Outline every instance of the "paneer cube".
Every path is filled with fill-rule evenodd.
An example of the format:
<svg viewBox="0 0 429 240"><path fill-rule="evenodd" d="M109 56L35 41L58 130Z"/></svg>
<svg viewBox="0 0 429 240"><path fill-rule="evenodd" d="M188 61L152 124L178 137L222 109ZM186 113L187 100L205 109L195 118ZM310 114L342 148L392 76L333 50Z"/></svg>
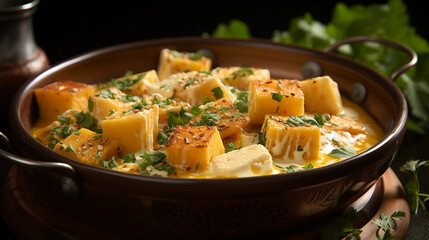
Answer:
<svg viewBox="0 0 429 240"><path fill-rule="evenodd" d="M249 89L249 85L250 81L257 80L270 80L270 71L267 69L256 68L250 67L251 68L245 67L217 67L210 72L216 76L224 83L237 88L241 90L247 91Z"/></svg>
<svg viewBox="0 0 429 240"><path fill-rule="evenodd" d="M176 99L166 98L159 94L152 94L154 95L147 97L149 98L145 98L146 102L150 105L158 105L159 107L159 118L158 120L160 124L167 124L168 122L169 112L179 113L183 107L186 111L191 109L191 107L189 103Z"/></svg>
<svg viewBox="0 0 429 240"><path fill-rule="evenodd" d="M337 83L328 76L324 76L305 80L300 82L302 90L304 94L305 100L305 111L309 113L326 113L335 115L342 113L342 103L340 94Z"/></svg>
<svg viewBox="0 0 429 240"><path fill-rule="evenodd" d="M229 88L224 85L218 78L214 76L209 73L192 71L192 72L181 73L177 73L170 76L170 79L175 79L177 84L174 87L174 92L176 93L176 97L180 98L187 102L193 106L197 105L201 105L209 101L215 101L222 98L226 98L232 101L236 98L235 97Z"/></svg>
<svg viewBox="0 0 429 240"><path fill-rule="evenodd" d="M249 113L250 123L255 124L262 124L266 114L275 114L283 116L299 116L304 114L304 95L299 84L298 80L274 79L268 80L255 80L250 82L249 95Z"/></svg>
<svg viewBox="0 0 429 240"><path fill-rule="evenodd" d="M196 171L203 171L209 168L213 157L223 154L225 151L220 135L216 127L212 126L176 126L165 147L165 151L167 155L167 162L175 167L177 172Z"/></svg>
<svg viewBox="0 0 429 240"><path fill-rule="evenodd" d="M159 108L157 104L149 107L143 107L140 109L132 109L122 112L118 112L101 121L101 127L103 131L103 135L111 139L117 140L121 149L121 153L125 154L134 153L138 151L153 151L154 140L158 132L158 120Z"/></svg>
<svg viewBox="0 0 429 240"><path fill-rule="evenodd" d="M78 82L70 81L59 81L47 85L41 88L35 89L35 94L37 101L39 109L40 118L39 122L43 122L39 125L45 125L49 124L53 121L57 120L57 116L62 114L65 110L73 109L79 111L88 111L88 98L93 95L96 90L94 86Z"/></svg>
<svg viewBox="0 0 429 240"><path fill-rule="evenodd" d="M110 81L107 85L116 87L125 93L137 96L143 95L147 93L147 85L153 84L159 81L158 74L154 69L149 71L143 72L135 74L129 72L125 74L125 76Z"/></svg>
<svg viewBox="0 0 429 240"><path fill-rule="evenodd" d="M281 163L298 164L303 164L309 161L315 160L319 158L320 142L320 128L314 125L306 124L301 124L295 125L293 121L287 120L291 117L286 117L271 115L267 115L262 130L266 143L266 147L274 159L278 159Z"/></svg>
<svg viewBox="0 0 429 240"><path fill-rule="evenodd" d="M235 147L246 147L251 145L258 144L259 140L259 134L256 132L247 132L241 131L233 138L224 140L224 145L227 146L231 141L233 145L234 144Z"/></svg>
<svg viewBox="0 0 429 240"><path fill-rule="evenodd" d="M69 136L60 142L56 144L53 150L58 153L81 162L93 165L99 165L100 160L107 161L109 160L119 152L119 145L117 141L104 136L95 132L89 130L85 128L81 128L78 132L73 133Z"/></svg>
<svg viewBox="0 0 429 240"><path fill-rule="evenodd" d="M202 112L191 119L190 122L191 125L214 125L218 130L220 134L222 139L231 138L240 133L242 128L246 126L248 122L248 118L243 116L234 106L230 100L226 98L222 98L214 102L211 102L204 105L199 106L199 108Z"/></svg>
<svg viewBox="0 0 429 240"><path fill-rule="evenodd" d="M151 95L158 94L166 98L172 98L175 94L175 92L178 87L178 80L174 78L169 78L162 80L146 86L146 93L147 95Z"/></svg>
<svg viewBox="0 0 429 240"><path fill-rule="evenodd" d="M160 80L167 78L172 74L181 72L198 71L210 71L212 62L211 59L206 57L201 54L193 52L188 52L166 49L161 50L159 62L158 67L158 72Z"/></svg>
<svg viewBox="0 0 429 240"><path fill-rule="evenodd" d="M259 144L255 144L236 150L234 150L224 154L222 154L213 158L211 166L211 173L213 177L246 177L251 176L264 175L272 173L273 169L273 163L271 155L265 147Z"/></svg>
<svg viewBox="0 0 429 240"><path fill-rule="evenodd" d="M92 108L92 115L100 122L110 115L114 114L116 112L121 112L132 107L135 102L125 99L126 94L114 87L108 87L97 92L91 96Z"/></svg>
<svg viewBox="0 0 429 240"><path fill-rule="evenodd" d="M350 133L352 135L363 134L367 134L366 127L361 124L347 117L343 116L336 116L334 115L330 117L330 119L329 123L324 124L323 129L325 129L331 131L341 131Z"/></svg>

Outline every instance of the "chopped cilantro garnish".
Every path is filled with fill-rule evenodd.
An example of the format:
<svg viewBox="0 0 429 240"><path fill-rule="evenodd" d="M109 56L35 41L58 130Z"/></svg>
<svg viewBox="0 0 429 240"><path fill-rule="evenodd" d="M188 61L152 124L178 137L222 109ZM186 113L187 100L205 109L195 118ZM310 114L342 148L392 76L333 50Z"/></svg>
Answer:
<svg viewBox="0 0 429 240"><path fill-rule="evenodd" d="M188 124L189 120L194 116L192 114L187 112L182 106L181 109L179 113L174 112L170 111L166 114L168 114L168 127L167 132L171 131L173 130L175 126L180 125L184 126Z"/></svg>
<svg viewBox="0 0 429 240"><path fill-rule="evenodd" d="M142 100L142 97L138 96L134 96L129 94L126 94L122 96L118 99L122 102L127 103L134 102L138 102Z"/></svg>
<svg viewBox="0 0 429 240"><path fill-rule="evenodd" d="M224 95L224 94L221 88L219 87L215 87L217 88L214 88L210 91L213 92L215 98L218 99L222 98Z"/></svg>
<svg viewBox="0 0 429 240"><path fill-rule="evenodd" d="M248 102L249 104L248 95L248 91L242 91L237 93L237 99L234 103L234 107L242 113L247 113L248 111Z"/></svg>
<svg viewBox="0 0 429 240"><path fill-rule="evenodd" d="M101 139L102 137L102 135L96 135L92 138L95 140Z"/></svg>
<svg viewBox="0 0 429 240"><path fill-rule="evenodd" d="M226 146L225 151L226 153L234 150L241 149L242 147L242 142L240 142L240 146L237 147L234 143L235 142L230 142L227 144L227 148Z"/></svg>
<svg viewBox="0 0 429 240"><path fill-rule="evenodd" d="M115 159L115 157L112 157L111 159L107 161L101 160L100 159L100 163L99 161L100 165L106 168L110 169L114 168L118 166L118 164Z"/></svg>
<svg viewBox="0 0 429 240"><path fill-rule="evenodd" d="M341 147L334 149L327 155L329 155L336 158L345 158L353 156L357 154L355 150L354 150L349 147L345 146L341 146Z"/></svg>
<svg viewBox="0 0 429 240"><path fill-rule="evenodd" d="M156 139L158 143L158 144L163 145L164 145L168 142L169 136L165 133L161 131L159 131L157 136Z"/></svg>
<svg viewBox="0 0 429 240"><path fill-rule="evenodd" d="M93 103L91 97L89 97L88 100L88 109L91 113L93 109Z"/></svg>
<svg viewBox="0 0 429 240"><path fill-rule="evenodd" d="M184 89L187 89L185 88L193 84L196 80L194 79L190 79L192 80L187 81L184 86Z"/></svg>
<svg viewBox="0 0 429 240"><path fill-rule="evenodd" d="M196 126L212 126L216 125L216 121L221 120L222 118L221 116L209 110L206 110L201 116L201 117L200 121L195 121L193 125Z"/></svg>
<svg viewBox="0 0 429 240"><path fill-rule="evenodd" d="M160 86L160 89L164 89L167 90L171 89L171 86L166 84L164 84Z"/></svg>
<svg viewBox="0 0 429 240"><path fill-rule="evenodd" d="M234 80L238 77L242 77L252 75L254 75L254 73L251 68L243 67L239 67L239 69L231 74L233 80Z"/></svg>
<svg viewBox="0 0 429 240"><path fill-rule="evenodd" d="M155 175L150 172L150 166L159 171L165 171L169 174L173 174L175 171L174 167L167 163L166 158L166 154L163 152L157 151L159 152L150 152L152 153L145 152L144 155L139 156L143 159L143 162L138 165L141 171L141 174L146 175Z"/></svg>
<svg viewBox="0 0 429 240"><path fill-rule="evenodd" d="M278 102L282 102L281 101L283 97L283 95L278 93L273 93L275 92L271 93L272 95L272 99Z"/></svg>
<svg viewBox="0 0 429 240"><path fill-rule="evenodd" d="M210 98L208 97L204 97L203 100L204 104L211 102Z"/></svg>
<svg viewBox="0 0 429 240"><path fill-rule="evenodd" d="M105 90L100 90L100 96L104 98L116 99L115 95L117 95L109 89L103 89Z"/></svg>
<svg viewBox="0 0 429 240"><path fill-rule="evenodd" d="M115 87L122 91L129 91L131 90L130 86L131 87L140 81L144 78L146 74L137 75L133 80L131 77L133 74L133 72L131 71L127 71L123 77L122 79L111 79L107 84L100 86L101 88L110 87Z"/></svg>
<svg viewBox="0 0 429 240"><path fill-rule="evenodd" d="M290 116L285 122L285 124L296 126L303 126L307 124L312 125L314 125L318 127L322 127L325 123L329 122L329 118L321 114L315 114L314 118L305 115L299 116Z"/></svg>
<svg viewBox="0 0 429 240"><path fill-rule="evenodd" d="M119 154L119 158L122 159L124 163L135 163L136 161L136 157L134 153L130 153L125 155Z"/></svg>
<svg viewBox="0 0 429 240"><path fill-rule="evenodd" d="M160 107L162 107L170 105L174 102L173 101L171 98L167 98L163 101L158 100L156 95L154 95L153 98L152 102ZM143 99L142 102L143 104ZM145 101L144 103L146 103Z"/></svg>
<svg viewBox="0 0 429 240"><path fill-rule="evenodd" d="M192 106L191 112L194 116L197 115L201 114L203 111L203 109L199 108L201 107L195 106L193 108Z"/></svg>
<svg viewBox="0 0 429 240"><path fill-rule="evenodd" d="M94 117L93 118L89 112L86 113L82 111L74 114L75 119L76 117L77 124L81 126L82 127L89 129L93 128L96 124L96 121Z"/></svg>
<svg viewBox="0 0 429 240"><path fill-rule="evenodd" d="M71 152L76 153L76 152L72 146L70 145L64 150L67 152Z"/></svg>

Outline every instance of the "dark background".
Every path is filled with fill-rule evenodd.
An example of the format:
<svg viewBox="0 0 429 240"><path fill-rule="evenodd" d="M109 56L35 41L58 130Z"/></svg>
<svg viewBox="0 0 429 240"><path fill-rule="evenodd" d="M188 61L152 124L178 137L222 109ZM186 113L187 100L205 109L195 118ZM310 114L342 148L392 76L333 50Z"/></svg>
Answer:
<svg viewBox="0 0 429 240"><path fill-rule="evenodd" d="M231 19L236 18L241 20L248 24L252 36L260 38L270 38L275 30L289 30L289 23L292 18L304 15L305 12L310 12L314 19L326 23L330 20L332 12L337 1L314 1L306 0L284 1L241 1L237 2L220 0L182 1L133 1L129 0L107 1L75 0L71 1L49 0L41 0L34 18L35 33L36 41L46 52L52 63L57 62L81 53L106 46L148 39L181 36L198 36L205 32L212 33L220 22L228 23ZM408 7L411 25L416 27L417 32L429 40L429 29L426 25L428 21L426 8L422 7L422 1L404 1ZM385 3L389 1L363 1L353 0L344 2L348 5L376 3Z"/></svg>
<svg viewBox="0 0 429 240"><path fill-rule="evenodd" d="M219 23L227 23L234 18L241 20L248 24L252 36L259 38L271 38L274 30L287 30L291 19L302 15L307 12L311 13L314 19L326 23L330 20L332 12L337 1L312 1L306 0L284 1L247 1L243 2L223 1L136 1L126 0L108 1L74 0L70 1L52 0L41 0L34 18L34 31L36 43L46 52L52 65L82 53L112 45L157 38L185 36L198 36L206 32L211 34ZM429 40L429 20L427 9L422 6L423 1L403 1L407 6L411 24L421 36ZM429 159L428 154L421 150L428 144L428 136L407 135L400 153L404 159L411 157L425 159ZM409 235L406 239L420 239L419 231L427 232L427 224L429 220L429 214L424 213L413 217ZM354 1L342 1L350 6L354 4L387 3L387 1ZM429 193L427 181L422 188L423 192ZM402 162L397 162L391 167L397 170ZM10 233L7 229L1 232L5 234ZM404 180L404 176L399 174L400 180Z"/></svg>

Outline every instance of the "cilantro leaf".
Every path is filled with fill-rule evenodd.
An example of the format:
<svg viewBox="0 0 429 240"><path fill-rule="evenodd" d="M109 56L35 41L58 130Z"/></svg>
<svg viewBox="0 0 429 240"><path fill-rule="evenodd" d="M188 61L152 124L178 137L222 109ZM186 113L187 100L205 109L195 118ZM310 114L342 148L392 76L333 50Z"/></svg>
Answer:
<svg viewBox="0 0 429 240"><path fill-rule="evenodd" d="M355 228L353 224L357 219L357 212L355 208L350 207L341 215L335 220L333 224L326 224L320 228L321 238L322 240L343 239L361 239L360 234L362 230Z"/></svg>
<svg viewBox="0 0 429 240"><path fill-rule="evenodd" d="M175 172L175 168L166 162L166 154L163 152L157 151L159 152L152 152L150 153L146 152L142 155L140 156L143 160L143 162L138 165L141 170L142 175L155 175L150 171L151 167L159 171L164 171L168 173L168 174L172 174Z"/></svg>
<svg viewBox="0 0 429 240"><path fill-rule="evenodd" d="M224 95L224 94L221 88L219 87L215 87L217 88L214 88L210 91L213 92L215 98L218 99L222 98Z"/></svg>
<svg viewBox="0 0 429 240"><path fill-rule="evenodd" d="M228 24L222 23L220 23L214 31L212 35L213 37L222 38L240 38L247 39L251 38L251 35L249 30L247 24L240 20L236 19L232 19Z"/></svg>
<svg viewBox="0 0 429 240"><path fill-rule="evenodd" d="M334 149L327 155L329 155L333 157L340 158L347 158L353 156L357 154L355 150L354 150L349 147L345 146L341 146L341 147Z"/></svg>
<svg viewBox="0 0 429 240"><path fill-rule="evenodd" d="M409 160L400 167L400 171L405 173L411 178L405 185L407 200L411 212L417 214L420 206L425 212L426 209L425 202L429 200L429 194L425 194L420 192L420 183L418 173L418 169L422 166L429 166L429 161L413 160Z"/></svg>

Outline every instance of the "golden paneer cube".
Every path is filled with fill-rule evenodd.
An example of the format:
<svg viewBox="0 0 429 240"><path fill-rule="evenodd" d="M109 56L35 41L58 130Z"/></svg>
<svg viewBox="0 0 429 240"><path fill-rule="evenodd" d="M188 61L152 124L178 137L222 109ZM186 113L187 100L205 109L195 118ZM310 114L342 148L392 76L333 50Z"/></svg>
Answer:
<svg viewBox="0 0 429 240"><path fill-rule="evenodd" d="M247 91L249 89L249 85L250 81L257 80L270 80L270 72L268 69L264 69L251 67L250 68L246 67L217 67L210 72L216 76L225 84L238 88L238 89Z"/></svg>
<svg viewBox="0 0 429 240"><path fill-rule="evenodd" d="M193 72L179 73L174 74L169 78L176 79L177 84L174 90L176 93L176 97L180 98L187 102L193 106L203 104L209 101L215 101L219 99L224 98L231 100L231 101L235 99L235 97L229 88L224 85L218 78L214 76L209 73L192 71Z"/></svg>
<svg viewBox="0 0 429 240"><path fill-rule="evenodd" d="M262 130L266 143L266 147L274 159L278 159L281 163L300 164L319 159L320 141L320 128L314 125L306 124L294 124L295 121L290 121L289 118L295 118L293 117L285 117L274 115L267 115Z"/></svg>
<svg viewBox="0 0 429 240"><path fill-rule="evenodd" d="M175 167L176 171L180 171L184 172L189 171L202 171L207 170L210 166L212 158L224 153L225 151L220 135L216 127L212 126L176 126L165 147L165 151L167 155L167 162Z"/></svg>
<svg viewBox="0 0 429 240"><path fill-rule="evenodd" d="M72 109L79 111L83 110L84 111L88 111L88 99L96 90L94 86L78 82L68 81L59 81L47 85L41 88L35 89L35 94L37 101L39 109L40 119L39 121L45 124L49 124L53 121L57 120L57 116L60 115L67 110Z"/></svg>
<svg viewBox="0 0 429 240"><path fill-rule="evenodd" d="M134 153L140 151L153 151L154 140L158 132L158 121L159 107L156 105L148 107L143 107L140 109L130 109L126 111L116 113L101 121L101 127L103 131L103 135L111 139L117 140L121 149L121 153L125 154Z"/></svg>
<svg viewBox="0 0 429 240"><path fill-rule="evenodd" d="M305 80L300 82L302 90L304 94L305 102L305 111L309 113L327 113L335 115L342 112L342 103L340 94L337 83L328 76L324 76Z"/></svg>
<svg viewBox="0 0 429 240"><path fill-rule="evenodd" d="M240 133L242 128L246 126L248 122L248 118L244 116L235 108L233 104L230 100L226 98L222 98L214 102L211 102L204 105L199 106L201 113L197 115L190 120L190 125L215 125L220 134L222 139L231 138L235 137L235 135Z"/></svg>
<svg viewBox="0 0 429 240"><path fill-rule="evenodd" d="M274 79L268 80L255 80L250 82L249 95L249 107L248 111L251 124L262 124L266 114L274 114L284 116L299 116L304 114L304 95L299 84L298 80Z"/></svg>
<svg viewBox="0 0 429 240"><path fill-rule="evenodd" d="M146 93L147 95L151 95L158 94L166 98L172 98L175 94L175 90L178 86L177 79L172 78L169 78L162 80L146 86Z"/></svg>
<svg viewBox="0 0 429 240"><path fill-rule="evenodd" d="M145 99L146 103L149 105L158 105L159 107L159 118L158 120L160 124L167 124L168 122L169 112L179 113L183 107L186 110L192 109L189 103L182 101L179 100L181 99L174 99L163 97L162 95L158 94L153 94L153 95L146 98Z"/></svg>
<svg viewBox="0 0 429 240"><path fill-rule="evenodd" d="M172 74L181 72L198 71L210 71L212 62L211 59L206 57L201 54L193 52L189 52L179 51L167 49L163 49L160 53L160 57L158 66L158 70L159 78L162 80L168 77Z"/></svg>
<svg viewBox="0 0 429 240"><path fill-rule="evenodd" d="M122 77L113 80L108 83L109 86L113 86L119 89L123 92L131 95L140 96L147 93L147 86L155 83L159 81L158 74L154 69L149 71L143 72L135 74L128 72Z"/></svg>
<svg viewBox="0 0 429 240"><path fill-rule="evenodd" d="M69 136L60 142L56 144L53 150L58 153L81 162L93 165L98 165L101 160L108 161L119 152L119 145L117 141L106 137L105 136L89 130L85 128L81 128L78 132L73 133Z"/></svg>
<svg viewBox="0 0 429 240"><path fill-rule="evenodd" d="M127 95L115 87L108 87L97 92L91 96L92 107L91 112L94 117L100 122L110 115L114 114L116 112L121 112L132 107L135 102L129 101L124 98Z"/></svg>

